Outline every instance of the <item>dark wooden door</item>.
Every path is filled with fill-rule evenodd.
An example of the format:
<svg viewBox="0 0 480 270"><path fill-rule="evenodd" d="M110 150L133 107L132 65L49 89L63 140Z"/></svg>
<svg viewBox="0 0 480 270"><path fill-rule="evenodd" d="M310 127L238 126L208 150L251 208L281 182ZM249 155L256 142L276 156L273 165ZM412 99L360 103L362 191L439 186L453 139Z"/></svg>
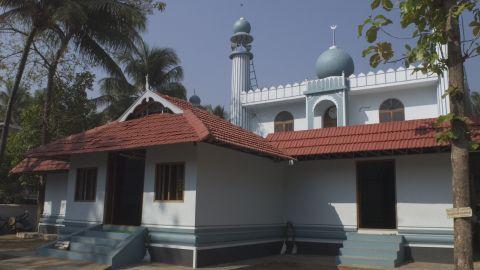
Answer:
<svg viewBox="0 0 480 270"><path fill-rule="evenodd" d="M359 217L358 220L360 228L389 229L396 229L396 211L395 176L395 164L393 160L387 161L372 161L358 162L357 165L358 213Z"/></svg>

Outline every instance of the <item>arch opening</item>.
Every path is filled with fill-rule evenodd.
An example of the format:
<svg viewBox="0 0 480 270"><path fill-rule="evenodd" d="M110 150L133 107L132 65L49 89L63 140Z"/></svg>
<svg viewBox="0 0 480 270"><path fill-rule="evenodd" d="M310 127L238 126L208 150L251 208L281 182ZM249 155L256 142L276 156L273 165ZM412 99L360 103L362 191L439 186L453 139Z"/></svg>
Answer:
<svg viewBox="0 0 480 270"><path fill-rule="evenodd" d="M391 98L386 100L380 105L379 112L379 123L398 121L404 121L405 119L405 112L403 103L399 100L394 98Z"/></svg>
<svg viewBox="0 0 480 270"><path fill-rule="evenodd" d="M315 106L314 111L314 119L313 124L314 128L320 128L337 127L337 122L338 116L337 107L334 102L333 102L329 100L324 100L322 101L321 101Z"/></svg>
<svg viewBox="0 0 480 270"><path fill-rule="evenodd" d="M281 111L283 112L278 113L275 118L274 121L274 132L278 132L293 131L294 129L294 120L293 116L290 112L286 111Z"/></svg>

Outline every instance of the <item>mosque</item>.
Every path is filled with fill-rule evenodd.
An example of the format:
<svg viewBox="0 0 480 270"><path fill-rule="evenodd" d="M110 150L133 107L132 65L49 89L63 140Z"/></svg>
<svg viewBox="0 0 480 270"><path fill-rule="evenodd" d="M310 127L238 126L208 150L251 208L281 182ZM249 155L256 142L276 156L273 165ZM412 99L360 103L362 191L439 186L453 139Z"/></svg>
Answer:
<svg viewBox="0 0 480 270"><path fill-rule="evenodd" d="M36 251L40 255L110 264L115 269L142 260L147 252L152 261L188 266L193 268L276 254L304 254L333 256L337 264L387 268L392 268L410 261L453 263L453 222L446 212L452 205L450 145L435 138L440 128L434 126L435 118L449 112L449 98L443 98L447 85L448 71L441 76L416 72L414 67L355 74L353 57L334 43L318 57L314 67L319 78L257 90L252 61L252 26L242 17L234 23L230 57L232 64L230 122L202 110L200 97L193 95L188 102L160 94L147 86L143 93L117 121L43 145L30 151L10 173L40 173L46 176L45 204L39 231L60 234L62 242L50 242ZM471 152L472 194L480 194L479 152ZM480 141L480 123L474 122L471 127L473 140ZM480 206L479 201L472 201L473 211ZM478 223L473 231L478 244Z"/></svg>

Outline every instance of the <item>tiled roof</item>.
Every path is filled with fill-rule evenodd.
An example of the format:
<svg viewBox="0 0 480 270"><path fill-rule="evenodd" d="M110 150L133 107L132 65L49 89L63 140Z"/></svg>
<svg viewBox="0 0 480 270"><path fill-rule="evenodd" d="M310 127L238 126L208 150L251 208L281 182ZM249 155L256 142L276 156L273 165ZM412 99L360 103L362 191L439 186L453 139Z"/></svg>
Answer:
<svg viewBox="0 0 480 270"><path fill-rule="evenodd" d="M268 135L267 138L272 144L282 150L287 154L294 157L299 158L325 157L338 155L341 156L352 156L356 154L373 152L380 153L400 153L406 150L433 150L448 149L449 145L446 143L437 143L435 137L437 130L432 126L436 119L423 119L421 120L415 120L374 124L317 129L311 130L275 133ZM474 140L480 141L480 122L476 121L472 128L472 136Z"/></svg>
<svg viewBox="0 0 480 270"><path fill-rule="evenodd" d="M274 147L264 138L233 125L227 121L198 108L193 107L190 103L174 98L163 96L183 110L182 114L155 114L141 118L122 122L117 121L77 134L61 139L35 149L27 153L27 157L50 157L67 156L73 154L146 148L152 146L191 142L209 142L276 159L291 159L280 150Z"/></svg>
<svg viewBox="0 0 480 270"><path fill-rule="evenodd" d="M69 169L69 162L62 161L56 160L46 160L35 158L25 158L13 168L10 172L14 174L21 173L33 173L46 172L61 171L65 171Z"/></svg>
<svg viewBox="0 0 480 270"><path fill-rule="evenodd" d="M283 159L292 159L282 151L272 145L263 137L232 124L224 119L211 114L204 110L194 107L186 101L163 95L162 96L179 107L184 110L191 110L194 115L203 123L210 133L210 141L216 143L236 148L240 150L244 150L257 152L273 156L280 157Z"/></svg>

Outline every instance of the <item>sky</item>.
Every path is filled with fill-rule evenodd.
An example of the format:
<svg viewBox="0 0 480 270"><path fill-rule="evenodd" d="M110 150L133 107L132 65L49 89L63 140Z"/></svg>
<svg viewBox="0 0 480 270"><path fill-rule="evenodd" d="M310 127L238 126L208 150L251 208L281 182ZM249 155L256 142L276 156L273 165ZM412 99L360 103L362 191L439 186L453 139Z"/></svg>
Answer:
<svg viewBox="0 0 480 270"><path fill-rule="evenodd" d="M361 56L361 51L369 45L364 39L357 36L357 26L365 20L371 13L369 0L229 0L166 0L167 7L164 12L156 12L150 16L147 31L144 35L146 42L152 46L173 48L180 57L185 74L184 83L188 90L188 96L193 95L194 88L202 100L202 104L225 105L228 110L230 95L231 62L229 58L230 48L229 39L233 32L232 28L235 21L244 16L252 25L254 63L259 87L277 86L315 78L315 62L318 56L332 44L330 25L337 24L336 43L351 55L355 64L355 74L372 70L367 59ZM475 74L480 68L480 56L469 61L466 65L470 88L474 90L480 90L480 77ZM400 54L406 40L390 40ZM401 66L401 63L380 66L375 70ZM391 29L392 33L401 36L407 34L399 29ZM392 17L393 20L398 22L398 18Z"/></svg>

